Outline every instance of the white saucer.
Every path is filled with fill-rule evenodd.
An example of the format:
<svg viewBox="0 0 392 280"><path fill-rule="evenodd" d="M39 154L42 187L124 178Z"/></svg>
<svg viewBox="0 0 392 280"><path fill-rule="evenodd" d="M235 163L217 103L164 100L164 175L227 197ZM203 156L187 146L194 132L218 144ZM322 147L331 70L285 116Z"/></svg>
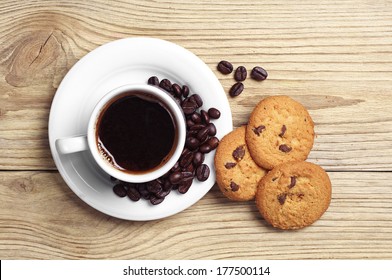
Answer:
<svg viewBox="0 0 392 280"><path fill-rule="evenodd" d="M55 148L55 139L86 134L89 116L98 100L109 91L124 84L135 83L146 83L150 76L155 75L160 79L166 78L181 85L188 85L191 93L198 93L202 98L204 102L203 108L217 107L221 113L220 119L213 121L217 128L217 135L219 139L232 130L232 116L227 98L219 81L207 65L191 52L175 44L162 40L150 38L128 38L111 42L99 47L88 54L75 64L62 81L52 102L49 120L49 139L51 151L56 165L63 178L70 188L85 202L96 209L111 216L129 220L151 220L163 218L177 213L189 207L199 200L208 192L215 182L215 174L213 166L213 151L206 156L205 162L211 169L210 177L203 183L194 180L193 185L186 194L179 194L173 190L161 204L153 206L148 201L142 200L135 202L131 201L128 197L120 198L115 195L112 189L113 185L108 176L95 164L89 151L67 155L60 155Z"/></svg>

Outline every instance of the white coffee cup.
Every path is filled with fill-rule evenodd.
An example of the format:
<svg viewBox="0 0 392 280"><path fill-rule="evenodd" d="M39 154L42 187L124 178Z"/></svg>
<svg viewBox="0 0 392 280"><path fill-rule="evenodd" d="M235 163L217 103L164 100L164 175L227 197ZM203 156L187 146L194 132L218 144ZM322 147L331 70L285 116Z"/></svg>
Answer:
<svg viewBox="0 0 392 280"><path fill-rule="evenodd" d="M184 147L186 135L186 127L185 118L180 106L175 99L166 92L159 88L154 86L142 84L128 84L114 89L106 94L96 105L90 117L87 130L85 135L69 137L56 140L56 145L57 151L61 154L67 154L90 150L94 160L107 174L124 182L139 183L151 181L160 177L165 174L173 167L180 157ZM176 139L170 156L167 161L155 169L144 172L126 172L119 169L107 161L99 150L96 135L97 123L102 111L115 99L121 95L128 92L143 93L143 99L152 100L163 105L170 114L176 130Z"/></svg>

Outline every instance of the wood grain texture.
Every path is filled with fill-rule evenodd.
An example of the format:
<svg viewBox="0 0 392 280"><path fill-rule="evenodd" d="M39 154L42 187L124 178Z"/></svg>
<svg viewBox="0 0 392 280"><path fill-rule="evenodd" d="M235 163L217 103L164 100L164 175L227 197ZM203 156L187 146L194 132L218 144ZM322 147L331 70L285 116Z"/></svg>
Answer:
<svg viewBox="0 0 392 280"><path fill-rule="evenodd" d="M391 210L392 186L392 1L347 0L343 1L310 0L298 1L279 0L257 1L202 0L195 2L180 0L103 0L83 1L1 0L0 8L0 258L57 259L107 258L120 259L208 259L385 258L392 259L392 214ZM227 93L234 81L231 75L225 76L216 71L216 64L222 59L230 60L235 66L243 65L250 69L258 64L269 72L268 80L261 82L246 79L244 93L236 98L229 98L235 127L245 123L253 107L265 96L283 94L291 96L305 105L316 123L317 138L309 159L328 170L333 182L333 199L330 209L317 224L300 231L290 232L278 231L266 226L252 203L232 203L223 198L216 187L194 206L179 214L163 220L145 223L124 221L109 217L90 208L72 193L57 172L48 147L47 123L52 99L63 77L76 62L91 50L112 40L136 36L156 37L177 43L199 56L215 73Z"/></svg>
<svg viewBox="0 0 392 280"><path fill-rule="evenodd" d="M341 258L392 258L392 241L390 237L392 233L392 174L388 172L357 172L354 180L351 172L330 172L333 188L331 207L315 224L302 230L294 231L275 230L266 224L259 214L253 202L229 202L215 186L201 201L179 214L162 220L149 222L131 222L109 217L87 206L69 190L57 172L20 172L0 172L0 254L3 259L27 258L50 259L77 259L81 258L98 259L102 258L117 259L276 259Z"/></svg>

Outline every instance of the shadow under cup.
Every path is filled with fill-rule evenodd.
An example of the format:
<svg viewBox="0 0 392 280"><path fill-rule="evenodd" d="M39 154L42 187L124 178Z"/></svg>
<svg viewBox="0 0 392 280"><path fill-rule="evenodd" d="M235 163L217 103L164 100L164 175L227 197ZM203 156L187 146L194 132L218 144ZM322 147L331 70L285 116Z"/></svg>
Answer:
<svg viewBox="0 0 392 280"><path fill-rule="evenodd" d="M105 169L111 175L119 180L136 183L154 180L167 173L180 157L185 141L185 120L183 114L175 100L165 92L158 88L149 85L142 88L126 88L107 101L98 114L95 121L94 138L97 152L101 160L105 162Z"/></svg>

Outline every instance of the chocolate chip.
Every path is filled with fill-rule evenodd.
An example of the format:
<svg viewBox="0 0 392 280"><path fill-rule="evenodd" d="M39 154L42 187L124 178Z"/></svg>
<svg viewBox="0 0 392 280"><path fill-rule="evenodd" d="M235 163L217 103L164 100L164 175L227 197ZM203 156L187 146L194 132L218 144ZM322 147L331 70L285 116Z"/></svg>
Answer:
<svg viewBox="0 0 392 280"><path fill-rule="evenodd" d="M230 187L233 192L234 192L238 191L240 186L236 184L236 183L232 181L230 184Z"/></svg>
<svg viewBox="0 0 392 280"><path fill-rule="evenodd" d="M232 155L235 160L238 161L242 160L245 154L245 152L244 145L238 147L233 151Z"/></svg>
<svg viewBox="0 0 392 280"><path fill-rule="evenodd" d="M290 152L290 151L293 149L285 144L283 144L279 146L279 150L286 153Z"/></svg>
<svg viewBox="0 0 392 280"><path fill-rule="evenodd" d="M225 168L228 169L230 169L236 166L236 163L228 162L225 164Z"/></svg>
<svg viewBox="0 0 392 280"><path fill-rule="evenodd" d="M290 180L290 185L287 187L291 189L292 188L296 185L296 177L295 176L291 176L290 178L291 182Z"/></svg>
<svg viewBox="0 0 392 280"><path fill-rule="evenodd" d="M261 125L255 128L253 128L253 131L258 137L266 127L263 125Z"/></svg>
<svg viewBox="0 0 392 280"><path fill-rule="evenodd" d="M286 127L284 124L281 129L281 133L278 135L281 137L283 137L286 131Z"/></svg>
<svg viewBox="0 0 392 280"><path fill-rule="evenodd" d="M276 177L272 178L272 180L273 182L277 180L278 178L279 177Z"/></svg>
<svg viewBox="0 0 392 280"><path fill-rule="evenodd" d="M286 193L283 193L279 195L278 194L277 198L280 204L283 205L285 202L287 195Z"/></svg>

